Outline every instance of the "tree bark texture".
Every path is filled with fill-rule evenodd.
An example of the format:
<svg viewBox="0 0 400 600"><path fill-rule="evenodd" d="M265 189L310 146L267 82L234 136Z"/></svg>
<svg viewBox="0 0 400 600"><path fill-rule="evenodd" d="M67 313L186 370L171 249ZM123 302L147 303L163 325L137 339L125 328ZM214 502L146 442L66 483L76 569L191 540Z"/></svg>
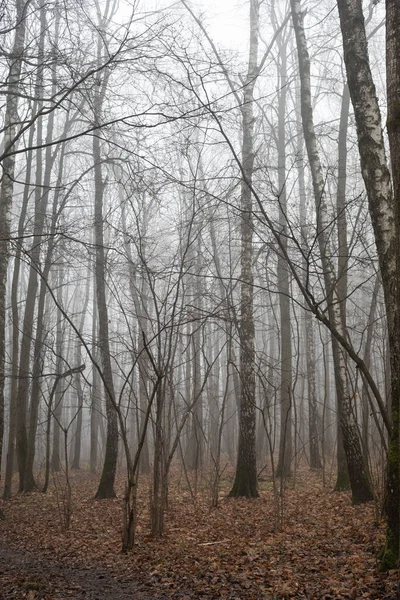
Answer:
<svg viewBox="0 0 400 600"><path fill-rule="evenodd" d="M43 174L43 153L39 148L35 154L36 162L35 186L34 200L35 204L34 223L34 234L33 241L30 251L30 264L26 303L21 336L21 343L19 365L19 377L17 397L17 420L16 441L19 475L19 490L23 492L28 448L28 437L27 422L28 406L31 378L31 348L33 339L34 323L38 282L38 270L40 270L41 256L41 242L44 229L49 192L50 175L51 171L50 161L45 167L45 176L48 180L46 185ZM47 6L41 2L40 7L40 32L37 65L37 78L35 86L35 90L37 97L43 96L44 61L45 40L47 29ZM41 116L37 121L37 145L43 144L43 120ZM48 136L52 134L50 128L52 118L49 122ZM42 102L38 101L38 110L42 109ZM50 159L50 152L46 151L46 158Z"/></svg>
<svg viewBox="0 0 400 600"><path fill-rule="evenodd" d="M340 309L343 331L347 332L347 325L348 263L348 253L346 202L347 160L347 141L349 106L350 100L348 87L346 84L343 89L340 115L338 145L338 167L336 201L336 213L338 248L337 275L336 287L338 300L340 304ZM350 489L350 481L342 429L338 419L337 444L337 476L335 490L340 491ZM338 346L337 340L332 336L332 346ZM340 351L339 347L333 353L334 357ZM340 399L337 399L339 413ZM365 453L363 453L364 461L366 461ZM344 356L347 364L347 355Z"/></svg>
<svg viewBox="0 0 400 600"><path fill-rule="evenodd" d="M116 402L110 353L109 332L109 321L106 294L106 263L104 243L104 219L103 215L104 185L102 176L100 142L96 134L93 138L93 154L95 174L95 229L96 263L95 267L98 323L99 328L98 339L102 370L105 384L106 400L107 432L106 448L103 468L96 497L100 499L115 497L114 484L116 472L118 450L118 424L115 406Z"/></svg>
<svg viewBox="0 0 400 600"><path fill-rule="evenodd" d="M306 360L308 403L309 436L310 456L310 467L313 469L321 469L322 465L319 448L318 415L316 361L315 350L315 338L312 314L306 308L304 320L306 351ZM304 166L304 144L302 136L301 109L301 98L298 97L296 116L296 126L298 139L297 154L298 158L297 163L299 186L299 213L301 234L303 282L306 289L308 285L309 273L310 264L308 260L309 250L306 201L306 190Z"/></svg>
<svg viewBox="0 0 400 600"><path fill-rule="evenodd" d="M382 561L383 566L390 568L397 563L399 556L399 500L400 496L399 459L399 427L400 367L399 356L400 350L399 299L398 295L399 259L399 244L395 232L399 230L398 209L398 182L393 195L386 157L380 110L370 67L364 16L361 0L337 0L343 41L344 58L350 94L355 117L362 174L368 198L369 210L374 230L385 300L390 352L392 411L392 430L388 462L386 507L388 518L387 542ZM399 70L399 5L397 0L387 0L387 80L388 102L388 132L393 161L392 166L394 178L398 177L398 116Z"/></svg>
<svg viewBox="0 0 400 600"><path fill-rule="evenodd" d="M0 474L1 472L4 426L4 393L5 371L5 343L6 321L6 290L9 255L10 223L14 184L15 162L15 155L10 155L5 157L1 164L2 169L0 193ZM8 93L6 97L3 128L4 132L4 151L11 150L14 144L19 120L18 111L19 92L21 84L21 74L25 40L26 25L25 10L30 1L16 0L15 4L16 10L15 33L14 42L10 58L10 67L8 77Z"/></svg>
<svg viewBox="0 0 400 600"><path fill-rule="evenodd" d="M310 62L304 28L304 14L299 0L291 0L291 13L296 37L301 85L301 106L303 130L311 173L317 221L317 235L323 273L323 278L327 299L329 318L336 330L346 337L346 333L343 329L340 308L335 287L334 275L336 270L331 258L332 254L328 234L331 221L325 196L325 185L314 126L311 90ZM333 353L335 368L335 376L339 405L339 417L342 430L352 490L352 498L354 503L358 503L372 500L372 495L367 468L364 464L360 440L347 382L347 368L344 353L340 348L333 346Z"/></svg>
<svg viewBox="0 0 400 600"><path fill-rule="evenodd" d="M399 563L400 551L400 406L400 287L398 283L400 279L400 241L399 237L400 229L400 5L398 0L386 0L386 53L387 75L387 96L388 106L387 129L389 141L392 172L396 233L395 245L396 257L396 275L397 287L396 291L397 309L394 317L393 334L390 338L392 345L391 352L392 432L389 444L388 460L386 508L388 519L388 525L386 545L382 563L386 567L392 568Z"/></svg>
<svg viewBox="0 0 400 600"><path fill-rule="evenodd" d="M278 254L277 273L280 313L280 348L281 352L280 373L281 415L279 456L277 471L278 476L289 476L291 472L292 444L292 403L293 399L292 388L292 345L290 303L290 288L289 267L285 258L288 246L286 171L286 125L285 121L286 111L287 81L287 42L284 38L284 34L282 31L277 38L280 62L279 69L278 127L278 191L279 213L279 232L282 247Z"/></svg>
<svg viewBox="0 0 400 600"><path fill-rule="evenodd" d="M239 417L239 436L238 453L235 480L229 496L236 497L242 496L251 497L257 497L256 441L256 430L255 374L254 369L255 347L255 336L253 310L253 272L252 268L253 252L253 229L251 184L253 175L254 161L254 88L258 72L257 65L259 30L259 7L258 0L250 0L250 44L248 70L244 86L242 112L243 135L242 142L242 165L244 178L241 188L241 307L239 334L240 342L240 368L241 390Z"/></svg>

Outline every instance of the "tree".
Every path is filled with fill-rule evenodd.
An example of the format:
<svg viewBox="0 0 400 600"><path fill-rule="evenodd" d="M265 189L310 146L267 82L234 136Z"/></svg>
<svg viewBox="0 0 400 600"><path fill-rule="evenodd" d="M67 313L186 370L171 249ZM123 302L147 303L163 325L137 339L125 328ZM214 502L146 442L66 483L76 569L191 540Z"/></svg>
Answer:
<svg viewBox="0 0 400 600"><path fill-rule="evenodd" d="M248 68L243 88L243 102L241 108L243 132L242 143L242 161L244 177L241 186L241 296L239 321L241 394L239 412L239 437L238 454L235 478L233 486L230 492L230 496L235 497L244 496L257 498L256 442L255 364L255 337L253 307L253 253L252 242L253 238L252 197L251 185L253 174L255 152L253 135L254 131L254 88L256 83L258 71L259 15L259 0L250 0L250 42Z"/></svg>
<svg viewBox="0 0 400 600"><path fill-rule="evenodd" d="M386 545L382 563L386 567L394 567L399 561L400 535L400 321L400 243L399 239L400 231L400 84L400 4L395 0L386 0L386 54L387 76L387 96L388 106L387 129L389 139L395 220L396 230L395 248L396 256L396 276L397 288L392 280L391 285L395 287L397 309L394 320L391 352L392 390L391 406L392 414L392 433L389 443L388 461L386 509L388 518L388 525Z"/></svg>
<svg viewBox="0 0 400 600"><path fill-rule="evenodd" d="M369 205L369 210L373 226L385 299L390 354L392 421L388 466L386 500L388 523L386 546L383 553L382 566L391 568L395 566L399 557L399 501L400 495L399 454L400 342L400 308L398 279L399 267L398 219L398 196L393 194L385 150L381 115L369 61L368 46L361 0L338 0L338 5L347 77L356 123L361 168ZM399 141L398 108L399 75L398 40L399 10L398 3L387 1L387 17L388 133L390 142L395 194L399 192L398 145Z"/></svg>
<svg viewBox="0 0 400 600"><path fill-rule="evenodd" d="M281 403L281 420L279 458L277 468L277 476L290 476L292 453L292 415L293 411L292 368L292 345L290 307L290 271L285 256L288 250L288 206L286 181L287 177L286 164L286 101L288 88L287 83L287 49L288 41L283 31L277 37L279 68L278 117L278 191L279 213L279 231L284 252L278 252L277 272L280 312L280 337L281 363L280 367L281 375L280 387Z"/></svg>
<svg viewBox="0 0 400 600"><path fill-rule="evenodd" d="M107 442L103 468L96 497L100 499L115 497L114 485L118 452L118 428L117 415L115 411L116 399L111 361L109 334L109 326L108 307L106 295L106 258L104 238L104 221L103 208L105 183L102 172L102 164L100 140L98 136L93 135L93 156L95 177L94 206L94 222L96 254L95 269L99 335L98 340L102 367L106 384ZM101 117L102 104L104 99L107 87L107 77L100 83L100 89L95 90L94 108L95 118L98 122ZM101 40L99 35L99 49L101 46Z"/></svg>
<svg viewBox="0 0 400 600"><path fill-rule="evenodd" d="M9 252L11 210L15 177L15 154L10 154L1 161L2 172L0 192L0 473L3 445L4 421L4 392L5 370L5 329L6 307L6 287ZM19 120L18 113L19 96L26 29L26 11L30 1L16 0L14 44L10 56L11 62L8 77L8 87L3 128L4 132L3 146L6 152L12 149L16 140L17 125Z"/></svg>
<svg viewBox="0 0 400 600"><path fill-rule="evenodd" d="M304 28L304 14L301 9L300 0L291 0L291 13L296 37L301 85L301 107L304 136L311 173L317 222L317 234L328 306L329 320L336 330L346 337L343 326L334 278L335 269L332 263L332 253L328 236L330 218L327 208L325 186L319 154L313 119L313 111L311 99L310 68L310 62ZM350 391L348 387L348 380L346 360L344 352L335 338L333 338L333 353L335 365L335 375L339 409L339 417L350 477L353 502L358 503L369 501L372 497L367 467L364 463L355 415L351 403Z"/></svg>

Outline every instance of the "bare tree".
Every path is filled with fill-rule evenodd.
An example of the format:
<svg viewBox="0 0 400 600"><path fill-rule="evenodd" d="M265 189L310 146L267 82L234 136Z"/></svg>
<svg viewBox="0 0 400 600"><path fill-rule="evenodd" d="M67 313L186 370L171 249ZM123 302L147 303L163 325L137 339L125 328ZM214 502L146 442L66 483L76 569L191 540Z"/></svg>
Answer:
<svg viewBox="0 0 400 600"><path fill-rule="evenodd" d="M279 69L278 92L278 131L277 135L278 155L278 191L279 213L279 230L283 252L278 251L277 272L280 312L280 337L281 363L280 367L281 375L280 387L281 401L281 418L279 456L276 475L286 477L290 475L293 443L292 438L293 391L292 386L292 344L290 306L290 270L285 257L288 250L288 206L286 181L287 177L286 164L286 127L287 93L288 89L287 82L287 49L288 43L287 34L284 29L277 37ZM278 30L278 24L274 29Z"/></svg>
<svg viewBox="0 0 400 600"><path fill-rule="evenodd" d="M6 289L9 249L11 211L15 177L15 155L10 154L1 161L2 172L0 194L0 473L3 446L4 418L5 340L6 296ZM30 2L22 0L16 0L15 7L15 31L13 47L10 56L11 62L8 77L8 93L6 99L4 122L4 134L3 147L7 152L14 147L17 128L19 118L18 113L19 93L21 82L21 74L25 41L26 23L26 12Z"/></svg>
<svg viewBox="0 0 400 600"><path fill-rule="evenodd" d="M380 110L370 66L363 10L361 0L337 0L339 12L347 77L356 123L361 169L367 194L377 249L385 299L390 351L392 418L390 449L388 456L388 476L386 506L388 518L388 533L382 563L385 567L394 568L399 556L399 485L400 481L398 448L399 432L399 392L398 383L400 368L400 326L399 322L400 306L398 297L399 247L396 231L399 222L396 203L399 187L398 149L399 136L398 131L399 52L398 30L400 15L398 3L387 1L387 7L388 125L395 190L393 194L386 157Z"/></svg>
<svg viewBox="0 0 400 600"><path fill-rule="evenodd" d="M386 506L388 518L388 528L385 552L382 563L386 566L393 567L399 561L400 535L400 396L399 386L400 360L400 300L399 296L400 266L400 246L399 242L400 222L400 106L399 102L400 92L400 41L399 37L400 23L400 4L394 0L386 0L386 50L388 114L387 125L389 141L392 173L396 231L395 249L396 253L397 309L395 316L391 353L392 399L391 405L392 413L392 434L390 439L388 457L387 495Z"/></svg>
<svg viewBox="0 0 400 600"><path fill-rule="evenodd" d="M317 234L328 306L329 318L335 329L345 337L340 311L340 304L337 297L334 278L335 269L332 263L332 255L328 235L330 220L326 202L325 186L314 127L311 97L310 72L310 62L303 23L304 17L299 0L291 0L291 6L292 18L296 36L301 84L301 107L304 136L312 178L315 205L317 220ZM335 364L335 372L339 409L339 416L348 465L352 491L353 502L358 503L371 500L372 496L367 467L364 463L355 415L351 403L345 355L335 338L333 344L333 353Z"/></svg>
<svg viewBox="0 0 400 600"><path fill-rule="evenodd" d="M258 497L257 484L256 453L256 413L255 390L255 337L253 307L253 221L252 214L253 206L251 185L253 174L255 152L253 135L254 131L254 88L256 83L258 71L259 17L259 0L250 0L250 40L248 69L243 88L243 103L241 108L243 132L242 143L242 159L243 171L245 176L242 182L241 195L241 298L239 322L241 395L239 411L239 444L235 480L230 495L234 497L242 496L251 497Z"/></svg>

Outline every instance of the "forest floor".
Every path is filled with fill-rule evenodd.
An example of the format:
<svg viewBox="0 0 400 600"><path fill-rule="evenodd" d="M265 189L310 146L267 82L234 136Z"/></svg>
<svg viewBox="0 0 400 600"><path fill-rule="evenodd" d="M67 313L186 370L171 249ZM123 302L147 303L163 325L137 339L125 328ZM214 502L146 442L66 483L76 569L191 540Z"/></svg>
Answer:
<svg viewBox="0 0 400 600"><path fill-rule="evenodd" d="M138 520L136 546L131 553L121 554L121 534L123 477L118 478L117 499L99 501L93 500L98 479L83 470L72 474L72 512L69 530L64 533L64 482L60 475L46 494L34 493L16 496L0 505L7 519L0 521L0 599L56 600L66 598L93 600L208 599L219 598L265 600L293 598L315 600L349 599L396 600L400 598L397 572L378 573L377 553L384 543L384 524L378 517L375 503L352 507L350 494L333 492L330 484L324 487L318 474L303 469L283 492L278 511L270 479L260 482L260 498L253 500L228 500L229 480L222 482L219 509L211 509L209 488L206 479L201 480L196 498L185 480L175 473L171 483L165 535L160 538L150 537L148 525L149 488L144 479L138 503Z"/></svg>

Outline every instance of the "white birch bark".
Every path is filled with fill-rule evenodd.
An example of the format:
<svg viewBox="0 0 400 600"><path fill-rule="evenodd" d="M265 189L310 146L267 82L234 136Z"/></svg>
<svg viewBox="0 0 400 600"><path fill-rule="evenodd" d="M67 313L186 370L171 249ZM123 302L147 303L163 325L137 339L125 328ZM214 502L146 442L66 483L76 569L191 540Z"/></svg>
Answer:
<svg viewBox="0 0 400 600"><path fill-rule="evenodd" d="M322 268L330 321L338 332L345 338L334 277L336 270L331 257L333 256L328 235L331 221L325 195L325 185L314 126L311 90L310 62L304 28L304 14L301 8L300 0L291 0L291 12L296 38L301 84L301 106L303 131L311 173L317 221L317 236L321 259ZM350 395L347 384L347 374L346 363L343 351L335 344L333 348L335 364L335 376L339 400L339 415L351 482L353 502L357 503L372 500L368 474L363 459L357 426L350 399Z"/></svg>
<svg viewBox="0 0 400 600"><path fill-rule="evenodd" d="M399 190L400 183L399 134L400 130L399 105L400 81L400 44L399 40L400 10L398 0L386 0L386 41L388 110L388 132L391 154L394 189L393 193L386 157L380 110L370 67L363 9L361 0L337 0L343 43L344 56L349 89L355 117L361 166L376 243L385 299L388 328L391 370L392 416L391 438L388 456L388 467L386 509L388 516L388 533L382 564L390 569L395 566L399 558L400 516L400 482L399 417L400 395L399 386L400 364L400 332L399 313L400 303L398 282L400 273L400 257L398 235L400 228Z"/></svg>

